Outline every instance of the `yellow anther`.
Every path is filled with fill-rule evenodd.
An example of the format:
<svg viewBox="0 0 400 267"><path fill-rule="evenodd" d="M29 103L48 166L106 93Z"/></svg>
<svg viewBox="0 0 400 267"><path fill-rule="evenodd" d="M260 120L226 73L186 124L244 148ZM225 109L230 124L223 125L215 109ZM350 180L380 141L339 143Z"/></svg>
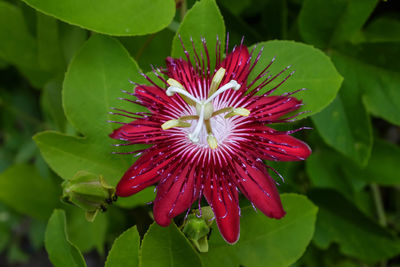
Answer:
<svg viewBox="0 0 400 267"><path fill-rule="evenodd" d="M185 89L181 83L180 83L176 80L172 78L169 78L167 81L167 82L170 86L174 86L180 88Z"/></svg>
<svg viewBox="0 0 400 267"><path fill-rule="evenodd" d="M197 115L186 115L188 116L183 116L178 119L182 121L191 120L198 120L199 118L199 116Z"/></svg>
<svg viewBox="0 0 400 267"><path fill-rule="evenodd" d="M161 126L163 130L165 130L176 127L190 127L191 125L190 123L182 121L178 119L171 119L173 120L169 120L163 124Z"/></svg>
<svg viewBox="0 0 400 267"><path fill-rule="evenodd" d="M174 88L179 88L177 91L179 94L187 104L194 106L195 106L196 103L189 97L183 94L188 94L186 89L185 89L183 85L176 80L171 78L170 77L167 81L167 82L171 87L175 89L175 90L171 92L170 90L167 90L166 94L169 96L171 96L176 92L173 92L177 89ZM179 92L180 90L181 92L181 93Z"/></svg>
<svg viewBox="0 0 400 267"><path fill-rule="evenodd" d="M240 108L234 108L232 111L225 115L225 118L227 118L238 115L239 116L245 116L245 117L249 116L250 112L248 109L239 107Z"/></svg>
<svg viewBox="0 0 400 267"><path fill-rule="evenodd" d="M213 111L212 117L218 115L228 112L230 112L235 108L231 107L225 107L227 108L223 108L218 110L214 112Z"/></svg>
<svg viewBox="0 0 400 267"><path fill-rule="evenodd" d="M211 149L216 149L218 147L218 143L216 137L215 139L214 135L210 134L207 136L207 140L208 144L209 145Z"/></svg>
<svg viewBox="0 0 400 267"><path fill-rule="evenodd" d="M210 88L208 93L208 97L209 97L214 93L216 92L224 76L226 71L225 69L221 67L215 74L212 80Z"/></svg>

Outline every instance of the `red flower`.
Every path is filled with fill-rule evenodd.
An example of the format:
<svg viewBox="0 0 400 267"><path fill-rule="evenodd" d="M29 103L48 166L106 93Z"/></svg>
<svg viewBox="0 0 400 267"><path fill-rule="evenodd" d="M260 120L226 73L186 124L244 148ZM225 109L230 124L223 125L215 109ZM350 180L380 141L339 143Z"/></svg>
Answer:
<svg viewBox="0 0 400 267"><path fill-rule="evenodd" d="M155 74L166 86L159 86L148 77L144 75L154 86L150 86L137 84L133 94L138 100L128 100L149 109L150 113L132 113L122 110L117 114L135 118L131 123L125 124L110 135L113 138L126 141L130 144L154 144L149 148L141 151L142 156L128 169L117 186L117 195L124 197L134 194L149 186L156 184L157 194L154 204L154 219L160 226L168 226L173 218L191 207L196 200L200 201L203 195L212 208L217 224L224 239L230 243L235 243L239 237L239 220L240 212L238 192L242 192L257 208L270 217L279 219L285 215L275 183L268 173L268 169L273 169L265 165L262 160L283 161L305 160L312 152L305 143L289 135L295 131L281 132L264 125L274 123L289 122L293 117L284 116L302 106L301 101L291 96L293 93L277 96L270 96L292 73L287 76L281 83L261 96L254 95L284 72L265 78L268 68L274 60L252 81L248 81L249 74L257 63L262 51L251 64L252 53L243 44L235 48L221 61L220 43L217 43L216 68L212 69L209 62L207 49L204 41L206 60L195 51L191 61L186 49L187 60L166 58L167 69L163 72L170 78L166 80L154 70Z"/></svg>

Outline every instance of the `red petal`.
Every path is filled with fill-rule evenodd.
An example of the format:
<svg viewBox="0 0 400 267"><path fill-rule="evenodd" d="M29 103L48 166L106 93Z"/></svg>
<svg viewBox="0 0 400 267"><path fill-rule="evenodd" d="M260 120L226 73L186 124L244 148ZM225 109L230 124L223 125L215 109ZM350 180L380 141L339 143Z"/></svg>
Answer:
<svg viewBox="0 0 400 267"><path fill-rule="evenodd" d="M115 130L109 136L114 139L130 141L137 143L138 139L142 139L145 135L147 143L154 143L154 141L161 138L166 138L159 135L164 133L163 132L159 123L151 122L146 120L138 119Z"/></svg>
<svg viewBox="0 0 400 267"><path fill-rule="evenodd" d="M170 163L174 157L172 157L169 159L165 159L164 153L167 149L162 150L160 149L153 149L143 155L128 169L119 182L116 188L116 195L123 197L130 196L159 181L163 177L158 173Z"/></svg>
<svg viewBox="0 0 400 267"><path fill-rule="evenodd" d="M251 116L256 117L258 121L273 121L278 119L292 111L297 110L301 105L301 100L296 100L298 99L292 97L278 96L270 96L266 97L260 96L262 97L255 97L255 102L247 107L251 112Z"/></svg>
<svg viewBox="0 0 400 267"><path fill-rule="evenodd" d="M248 165L242 166L235 162L236 171L238 172L239 187L242 193L259 209L266 215L270 217L279 219L285 215L285 211L283 209L279 194L277 190L275 185L275 181L270 177L264 165L258 163L254 163L252 167Z"/></svg>
<svg viewBox="0 0 400 267"><path fill-rule="evenodd" d="M178 215L184 211L190 208L195 199L194 195L195 181L195 177L193 173L194 168L190 168L188 164L181 171L178 165L175 169L179 173L175 176L170 176L165 182L161 182L158 186L158 191L157 196L154 203L153 211L155 220L159 225L164 226L168 226L170 223L172 218ZM189 172L189 168L193 170Z"/></svg>
<svg viewBox="0 0 400 267"><path fill-rule="evenodd" d="M245 89L246 86L242 84L246 81L249 70L249 63L248 65L249 54L248 50L246 46L242 45L243 46L236 47L234 51L228 55L223 61L220 66L226 69L226 73L224 78L221 83L222 86L227 83L233 79L243 86L242 88Z"/></svg>
<svg viewBox="0 0 400 267"><path fill-rule="evenodd" d="M264 126L254 126L258 131L252 137L252 138L256 144L256 149L260 151L262 155L260 156L264 159L280 161L294 161L305 160L311 153L311 148L307 144L302 141L287 134L279 134L274 130L268 127Z"/></svg>
<svg viewBox="0 0 400 267"><path fill-rule="evenodd" d="M222 186L216 184L217 179L213 179L212 183L213 183L212 187L208 183L205 187L204 195L212 208L214 213L217 224L221 234L225 240L229 243L234 244L239 239L240 225L238 195L236 188L228 185L224 177L220 177Z"/></svg>

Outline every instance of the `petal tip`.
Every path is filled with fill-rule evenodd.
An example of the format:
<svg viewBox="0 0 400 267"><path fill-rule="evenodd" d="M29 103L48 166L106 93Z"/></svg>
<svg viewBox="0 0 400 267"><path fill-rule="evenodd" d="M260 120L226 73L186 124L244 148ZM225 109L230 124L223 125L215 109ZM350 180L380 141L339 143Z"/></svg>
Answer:
<svg viewBox="0 0 400 267"><path fill-rule="evenodd" d="M281 208L279 209L268 213L267 216L274 219L278 219L276 220L283 218L286 214L286 213L283 208Z"/></svg>
<svg viewBox="0 0 400 267"><path fill-rule="evenodd" d="M286 214L287 213L283 210L282 212L276 215L276 218L279 219L283 218Z"/></svg>
<svg viewBox="0 0 400 267"><path fill-rule="evenodd" d="M153 209L154 219L157 224L163 227L165 227L169 226L171 222L171 218L165 215L165 213L159 211L155 211L154 207Z"/></svg>
<svg viewBox="0 0 400 267"><path fill-rule="evenodd" d="M224 235L221 231L221 235L226 242L231 245L235 245L239 240L240 236L240 232L239 232L235 235L236 234L232 235Z"/></svg>
<svg viewBox="0 0 400 267"><path fill-rule="evenodd" d="M128 185L121 181L122 182L119 182L116 188L116 195L119 197L127 197L133 195L134 193L133 191Z"/></svg>

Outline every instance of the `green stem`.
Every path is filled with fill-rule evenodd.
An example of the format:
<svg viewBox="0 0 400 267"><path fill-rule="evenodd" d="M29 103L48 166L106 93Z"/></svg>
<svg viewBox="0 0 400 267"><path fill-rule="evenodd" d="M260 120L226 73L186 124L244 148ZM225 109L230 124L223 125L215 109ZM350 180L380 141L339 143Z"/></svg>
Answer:
<svg viewBox="0 0 400 267"><path fill-rule="evenodd" d="M187 10L187 4L186 0L183 0L181 4L180 13L181 20L182 22L186 14Z"/></svg>
<svg viewBox="0 0 400 267"><path fill-rule="evenodd" d="M377 211L378 220L380 225L384 227L388 226L387 225L387 222L381 195L380 190L377 184L373 183L370 186L372 191L373 197Z"/></svg>
<svg viewBox="0 0 400 267"><path fill-rule="evenodd" d="M376 207L379 224L383 227L385 227L387 226L387 222L384 207L383 205L381 193L378 185L374 183L373 182L370 186L375 204ZM387 262L383 260L383 261L380 262L380 267L385 267L387 266Z"/></svg>

